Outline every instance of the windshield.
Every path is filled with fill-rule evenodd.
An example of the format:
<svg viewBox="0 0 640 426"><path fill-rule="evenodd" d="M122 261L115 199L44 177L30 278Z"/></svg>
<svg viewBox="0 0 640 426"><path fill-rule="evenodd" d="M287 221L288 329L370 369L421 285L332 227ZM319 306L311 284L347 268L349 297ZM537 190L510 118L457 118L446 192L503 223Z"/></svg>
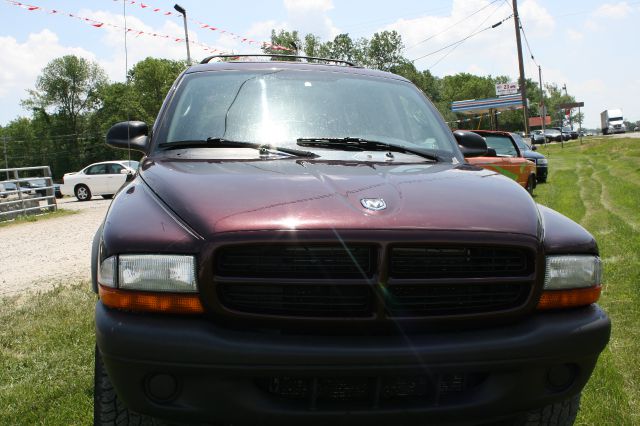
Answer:
<svg viewBox="0 0 640 426"><path fill-rule="evenodd" d="M443 153L449 157L460 156L452 137L431 105L414 86L400 81L335 72L300 70L271 70L192 73L185 76L171 102L158 134L158 143L165 147L172 142L203 140L212 138L295 147L299 138L359 138Z"/></svg>
<svg viewBox="0 0 640 426"><path fill-rule="evenodd" d="M510 138L506 136L496 135L485 135L486 142L489 148L493 148L498 156L518 157L518 153Z"/></svg>
<svg viewBox="0 0 640 426"><path fill-rule="evenodd" d="M511 134L511 135L515 141L517 146L522 150L527 150L529 149L528 145L524 142L523 138L518 134L514 133Z"/></svg>
<svg viewBox="0 0 640 426"><path fill-rule="evenodd" d="M610 119L609 117L609 122L617 121L621 121L624 119L621 117L611 117Z"/></svg>

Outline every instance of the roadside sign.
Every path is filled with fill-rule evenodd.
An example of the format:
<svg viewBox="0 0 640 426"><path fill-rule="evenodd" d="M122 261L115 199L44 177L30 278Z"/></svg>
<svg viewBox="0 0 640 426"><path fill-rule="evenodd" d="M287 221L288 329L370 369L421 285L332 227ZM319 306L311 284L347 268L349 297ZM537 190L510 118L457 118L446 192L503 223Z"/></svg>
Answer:
<svg viewBox="0 0 640 426"><path fill-rule="evenodd" d="M495 84L496 93L496 97L497 96L509 95L518 93L519 90L519 86L517 82L510 82L508 83L499 83Z"/></svg>
<svg viewBox="0 0 640 426"><path fill-rule="evenodd" d="M584 102L574 102L570 103L566 103L560 104L558 106L559 109L570 109L584 107Z"/></svg>

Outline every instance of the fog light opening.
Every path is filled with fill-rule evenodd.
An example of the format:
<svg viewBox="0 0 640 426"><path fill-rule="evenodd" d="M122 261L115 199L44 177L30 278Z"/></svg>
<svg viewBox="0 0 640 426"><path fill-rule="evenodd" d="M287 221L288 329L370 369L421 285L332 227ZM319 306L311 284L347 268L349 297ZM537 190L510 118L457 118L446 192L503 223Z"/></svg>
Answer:
<svg viewBox="0 0 640 426"><path fill-rule="evenodd" d="M566 390L574 383L578 373L578 367L574 364L561 364L550 367L547 372L547 385L549 389L556 392Z"/></svg>
<svg viewBox="0 0 640 426"><path fill-rule="evenodd" d="M174 376L162 373L154 374L147 377L146 382L146 392L149 398L156 402L163 403L167 403L173 401L178 395L178 383Z"/></svg>

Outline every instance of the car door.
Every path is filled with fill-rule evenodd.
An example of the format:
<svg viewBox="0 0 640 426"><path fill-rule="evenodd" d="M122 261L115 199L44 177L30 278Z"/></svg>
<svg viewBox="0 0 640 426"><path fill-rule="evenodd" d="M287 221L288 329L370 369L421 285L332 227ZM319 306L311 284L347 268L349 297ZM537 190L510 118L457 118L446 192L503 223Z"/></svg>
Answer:
<svg viewBox="0 0 640 426"><path fill-rule="evenodd" d="M92 194L96 195L103 194L105 189L107 185L107 181L108 163L100 163L88 167L84 172L85 176L82 180L81 184L82 183L86 184L89 188Z"/></svg>
<svg viewBox="0 0 640 426"><path fill-rule="evenodd" d="M126 169L121 164L115 163L109 163L106 178L106 182L104 192L104 194L115 194L118 190L126 181L127 174L121 172Z"/></svg>
<svg viewBox="0 0 640 426"><path fill-rule="evenodd" d="M494 149L497 156L469 158L467 161L472 164L498 172L514 180L524 187L527 185L528 174L526 173L528 161L522 157L512 138L506 134L500 134L482 133L478 132L481 136L485 137L488 147Z"/></svg>

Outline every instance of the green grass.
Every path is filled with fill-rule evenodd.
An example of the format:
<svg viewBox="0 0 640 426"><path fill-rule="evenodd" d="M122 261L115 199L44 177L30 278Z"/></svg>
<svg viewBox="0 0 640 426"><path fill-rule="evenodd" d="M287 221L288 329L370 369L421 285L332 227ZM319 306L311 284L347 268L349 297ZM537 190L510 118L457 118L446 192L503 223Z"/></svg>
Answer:
<svg viewBox="0 0 640 426"><path fill-rule="evenodd" d="M27 222L33 222L76 214L79 212L76 210L70 210L58 208L53 212L46 212L36 215L21 215L12 220L8 220L4 221L0 220L0 227L4 227L16 225Z"/></svg>
<svg viewBox="0 0 640 426"><path fill-rule="evenodd" d="M539 185L536 189L536 201L560 212L577 221L594 235L599 245L604 264L604 289L600 303L612 319L612 336L609 344L601 356L595 371L583 394L582 407L577 421L578 425L640 425L640 262L637 257L640 250L640 139L586 139L581 146L576 140L562 148L558 146L539 149L549 158L550 176L547 184Z"/></svg>
<svg viewBox="0 0 640 426"><path fill-rule="evenodd" d="M0 299L0 425L92 425L93 395L93 352L94 342L93 307L96 297L90 290L90 283L81 283L76 285L60 287L46 293L25 298L16 297Z"/></svg>
<svg viewBox="0 0 640 426"><path fill-rule="evenodd" d="M637 258L640 248L640 139L588 139L581 145L577 142L540 149L550 160L549 182L536 187L536 200L576 220L592 233L598 241L605 266L604 287L601 304L611 317L613 326L611 342L601 356L595 371L583 394L582 407L577 421L578 425L639 425L640 420L640 263ZM87 282L71 286L59 287L49 292L25 298L0 299L0 424L19 425L86 425L92 423L93 363L94 332L93 319L94 296Z"/></svg>

